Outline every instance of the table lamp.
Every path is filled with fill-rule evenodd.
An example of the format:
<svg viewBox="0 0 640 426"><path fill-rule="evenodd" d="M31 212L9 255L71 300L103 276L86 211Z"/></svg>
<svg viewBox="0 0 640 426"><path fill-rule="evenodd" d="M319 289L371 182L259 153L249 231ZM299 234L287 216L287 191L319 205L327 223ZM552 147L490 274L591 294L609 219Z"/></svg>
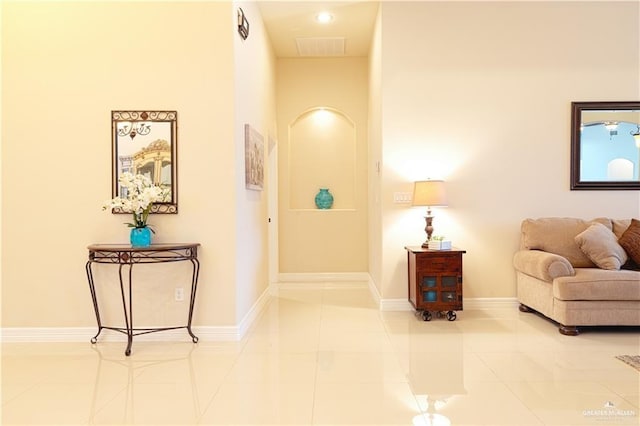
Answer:
<svg viewBox="0 0 640 426"><path fill-rule="evenodd" d="M422 245L423 248L427 248L434 229L432 225L433 217L431 214L431 207L436 206L447 206L447 201L446 192L444 186L444 181L440 180L428 180L424 181L416 181L414 184L414 189L412 201L412 206L427 206L427 216L425 217L426 223L425 231L427 235L427 240Z"/></svg>

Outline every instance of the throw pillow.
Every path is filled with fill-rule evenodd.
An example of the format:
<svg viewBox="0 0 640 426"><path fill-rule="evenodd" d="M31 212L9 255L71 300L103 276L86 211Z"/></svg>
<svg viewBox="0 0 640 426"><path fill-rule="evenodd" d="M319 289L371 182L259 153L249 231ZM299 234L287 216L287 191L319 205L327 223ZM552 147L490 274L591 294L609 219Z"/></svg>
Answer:
<svg viewBox="0 0 640 426"><path fill-rule="evenodd" d="M590 260L602 269L615 270L619 270L628 258L624 248L620 245L614 233L605 226L599 223L593 223L584 231L579 234L575 237L575 242Z"/></svg>
<svg viewBox="0 0 640 426"><path fill-rule="evenodd" d="M622 246L629 256L636 264L640 264L640 220L632 219L630 225L624 232L620 238L618 242Z"/></svg>
<svg viewBox="0 0 640 426"><path fill-rule="evenodd" d="M629 259L625 264L621 266L621 270L629 270L640 271L640 265L639 265L632 260L634 259L629 258Z"/></svg>

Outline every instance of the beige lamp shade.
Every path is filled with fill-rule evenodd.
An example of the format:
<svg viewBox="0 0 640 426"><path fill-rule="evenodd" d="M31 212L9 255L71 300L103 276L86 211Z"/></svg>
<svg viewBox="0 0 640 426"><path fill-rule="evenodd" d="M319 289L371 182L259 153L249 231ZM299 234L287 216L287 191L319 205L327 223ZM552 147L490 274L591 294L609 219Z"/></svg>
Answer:
<svg viewBox="0 0 640 426"><path fill-rule="evenodd" d="M425 181L415 181L412 201L412 205L417 206L447 206L447 201L446 192L444 186L444 181L440 180L429 180Z"/></svg>

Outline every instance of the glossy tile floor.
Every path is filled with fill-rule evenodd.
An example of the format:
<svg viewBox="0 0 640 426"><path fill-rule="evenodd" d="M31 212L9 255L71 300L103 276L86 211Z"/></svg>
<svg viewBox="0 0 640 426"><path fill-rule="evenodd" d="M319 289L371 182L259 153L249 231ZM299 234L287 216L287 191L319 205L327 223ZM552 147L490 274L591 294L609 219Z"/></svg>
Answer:
<svg viewBox="0 0 640 426"><path fill-rule="evenodd" d="M576 337L561 336L552 323L536 315L521 313L516 309L462 310L455 322L437 318L425 323L410 312L378 312L366 288L353 285L345 289L283 290L268 306L241 342L156 342L134 341L132 357L124 357L124 343L72 343L2 344L2 425L138 424L157 425L221 424L226 425L388 425L640 425L640 373L613 356L640 354L640 330L590 330Z"/></svg>

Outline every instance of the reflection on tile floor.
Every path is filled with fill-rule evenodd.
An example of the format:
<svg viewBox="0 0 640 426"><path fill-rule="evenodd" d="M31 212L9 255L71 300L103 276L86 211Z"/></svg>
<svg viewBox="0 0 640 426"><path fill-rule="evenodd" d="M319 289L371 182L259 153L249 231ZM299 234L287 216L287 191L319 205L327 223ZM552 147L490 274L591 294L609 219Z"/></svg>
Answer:
<svg viewBox="0 0 640 426"><path fill-rule="evenodd" d="M614 356L640 353L639 329L591 329L576 337L561 336L552 323L534 314L521 313L517 309L469 310L459 312L456 322L438 318L426 323L410 312L379 312L364 285L342 289L280 290L241 342L159 342L135 341L132 357L124 357L122 342L76 343L6 343L2 345L2 425L142 424L147 425L283 425L640 425L640 373Z"/></svg>

